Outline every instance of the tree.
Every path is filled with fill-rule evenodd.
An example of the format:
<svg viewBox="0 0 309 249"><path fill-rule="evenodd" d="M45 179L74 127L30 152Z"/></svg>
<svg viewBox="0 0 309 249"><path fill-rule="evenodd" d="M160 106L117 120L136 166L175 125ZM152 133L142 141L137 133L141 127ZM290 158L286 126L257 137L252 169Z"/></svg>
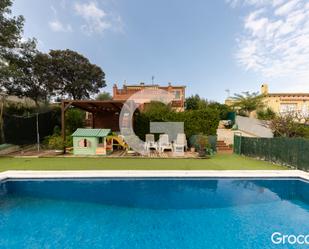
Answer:
<svg viewBox="0 0 309 249"><path fill-rule="evenodd" d="M50 66L49 64L47 75L51 85L57 84L59 86L57 90L58 90L60 94L74 99L81 99L90 98L90 95L95 94L99 92L101 88L106 86L105 81L105 74L99 66L90 63L88 59L82 55L74 51L68 49L66 50L52 50L48 53Z"/></svg>
<svg viewBox="0 0 309 249"><path fill-rule="evenodd" d="M207 101L205 99L201 98L200 97L200 96L196 94L197 95L193 95L187 98L185 104L186 110L197 110L203 108L205 108L207 105Z"/></svg>
<svg viewBox="0 0 309 249"><path fill-rule="evenodd" d="M261 120L271 120L275 118L276 117L276 113L270 108L268 108L270 107L266 108L266 110L262 109L258 110L257 113L257 118Z"/></svg>
<svg viewBox="0 0 309 249"><path fill-rule="evenodd" d="M54 88L47 79L45 74L48 70L48 65L44 59L45 55L38 52L36 48L36 40L30 40L20 45L20 52L11 57L8 66L1 71L1 83L2 87L6 90L7 94L16 96L20 97L24 97L31 98L35 103L38 108L40 102L46 102L50 96L54 94Z"/></svg>
<svg viewBox="0 0 309 249"><path fill-rule="evenodd" d="M234 102L233 107L238 110L239 115L240 114L242 114L245 116L249 116L251 112L264 107L263 101L264 95L261 95L257 92L252 93L246 92L241 93L243 94L234 94L234 98L233 96L232 99Z"/></svg>
<svg viewBox="0 0 309 249"><path fill-rule="evenodd" d="M24 20L23 16L12 17L11 12L12 0L1 0L0 3L0 66L5 66L7 61L10 57L13 52L12 49L18 47L23 29Z"/></svg>
<svg viewBox="0 0 309 249"><path fill-rule="evenodd" d="M228 118L228 113L232 111L230 107L225 104L223 104L216 102L210 102L207 107L211 109L211 108L215 109L219 112L220 118L220 120L227 120Z"/></svg>
<svg viewBox="0 0 309 249"><path fill-rule="evenodd" d="M96 97L96 100L111 100L112 98L112 97L109 92L101 92L103 93L99 93Z"/></svg>
<svg viewBox="0 0 309 249"><path fill-rule="evenodd" d="M303 116L296 112L289 112L282 115L277 116L273 119L272 119L268 125L269 127L273 132L275 136L284 137L300 137L307 136L308 134L308 128L309 118Z"/></svg>

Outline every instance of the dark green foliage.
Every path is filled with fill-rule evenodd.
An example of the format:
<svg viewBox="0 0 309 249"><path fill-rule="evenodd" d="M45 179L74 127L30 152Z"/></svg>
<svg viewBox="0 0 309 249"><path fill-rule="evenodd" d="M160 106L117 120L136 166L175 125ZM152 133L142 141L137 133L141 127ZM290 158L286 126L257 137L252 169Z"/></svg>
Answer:
<svg viewBox="0 0 309 249"><path fill-rule="evenodd" d="M309 171L309 159L308 155L309 147L309 140L301 138L275 137L277 138L255 138L235 136L234 141L234 152L238 154L242 154L247 156L256 157L268 161L281 164L286 165L300 169Z"/></svg>
<svg viewBox="0 0 309 249"><path fill-rule="evenodd" d="M224 104L221 104L217 102L212 102L200 97L200 96L196 94L186 98L185 109L188 110L199 110L207 108L219 110L220 120L226 120L229 112L233 111L232 110L230 107Z"/></svg>
<svg viewBox="0 0 309 249"><path fill-rule="evenodd" d="M218 125L220 117L219 116L219 112L216 108L212 108L208 107L203 109L197 110L191 110L183 112L176 112L172 111L169 107L161 103L152 103L147 106L144 111L135 115L135 123L134 128L135 132L141 139L145 139L145 134L149 133L149 124L151 121L162 122L184 122L184 127L187 138L197 134L215 135Z"/></svg>
<svg viewBox="0 0 309 249"><path fill-rule="evenodd" d="M36 127L36 115L32 113L28 115L22 116L11 115L5 114L4 117L4 128L3 126L5 142L8 143L21 145L24 144L32 144L36 143L37 138ZM39 126L40 138L42 139L47 136L53 134L54 127L60 125L59 114L58 109L51 109L39 114Z"/></svg>
<svg viewBox="0 0 309 249"><path fill-rule="evenodd" d="M299 136L304 138L309 139L309 125L300 124L299 135Z"/></svg>
<svg viewBox="0 0 309 249"><path fill-rule="evenodd" d="M187 98L186 97L185 108L187 110L196 110L204 108L207 106L207 101L199 96L198 94L194 95L193 95Z"/></svg>
<svg viewBox="0 0 309 249"><path fill-rule="evenodd" d="M257 118L261 120L271 120L275 118L276 117L276 113L270 108L268 107L266 110L262 109L257 111Z"/></svg>
<svg viewBox="0 0 309 249"><path fill-rule="evenodd" d="M11 11L12 1L10 0L1 0L0 3L0 59L8 60L12 52L14 51L10 50L19 47L19 43L23 29L24 20L23 16L12 17L11 15ZM0 67L2 62L1 60L0 60Z"/></svg>
<svg viewBox="0 0 309 249"><path fill-rule="evenodd" d="M48 55L47 62L46 62L48 70L46 73L46 79L50 85L59 85L56 89L61 95L66 95L74 99L81 99L90 98L90 95L95 94L99 92L101 88L106 86L105 81L105 74L99 66L90 63L88 59L82 55L74 51L68 49L66 50L51 50Z"/></svg>
<svg viewBox="0 0 309 249"><path fill-rule="evenodd" d="M210 102L208 105L209 108L212 108L218 110L220 118L220 120L227 120L229 116L229 113L233 110L230 107L224 104L223 104L216 102Z"/></svg>
<svg viewBox="0 0 309 249"><path fill-rule="evenodd" d="M194 135L189 138L189 145L191 148L195 148L196 151L199 152L200 156L211 155L216 151L216 145L217 137L215 136L210 136L199 134L201 135Z"/></svg>
<svg viewBox="0 0 309 249"><path fill-rule="evenodd" d="M205 109L189 111L180 113L178 113L178 114L180 118L176 121L182 121L184 122L185 132L187 137L198 134L213 135L215 135L218 127L219 121L220 119L218 110L210 108L205 108Z"/></svg>
<svg viewBox="0 0 309 249"><path fill-rule="evenodd" d="M70 108L66 113L66 126L67 134L71 135L77 128L81 128L84 127L85 116L85 112L79 109L74 108Z"/></svg>
<svg viewBox="0 0 309 249"><path fill-rule="evenodd" d="M160 102L156 102L154 101L149 104L145 104L145 107L144 112L151 121L164 121L168 119L171 114L175 114L176 113L172 111L170 107Z"/></svg>
<svg viewBox="0 0 309 249"><path fill-rule="evenodd" d="M22 44L21 47L20 52L13 57L12 57L8 66L2 70L1 85L6 90L7 94L16 96L20 97L24 97L31 98L35 103L38 108L40 102L46 103L50 97L55 94L55 86L46 80L46 73L48 70L48 65L46 64L46 60L43 59L44 55L39 53L36 47L36 40L30 40L27 42Z"/></svg>
<svg viewBox="0 0 309 249"><path fill-rule="evenodd" d="M53 134L53 135L45 137L43 142L44 146L48 149L61 150L63 150L64 145L63 142L62 136L58 134ZM71 136L67 137L65 145L66 148L74 146L73 145L73 140Z"/></svg>
<svg viewBox="0 0 309 249"><path fill-rule="evenodd" d="M112 98L111 94L108 92L102 92L100 93L96 96L96 100L111 100Z"/></svg>

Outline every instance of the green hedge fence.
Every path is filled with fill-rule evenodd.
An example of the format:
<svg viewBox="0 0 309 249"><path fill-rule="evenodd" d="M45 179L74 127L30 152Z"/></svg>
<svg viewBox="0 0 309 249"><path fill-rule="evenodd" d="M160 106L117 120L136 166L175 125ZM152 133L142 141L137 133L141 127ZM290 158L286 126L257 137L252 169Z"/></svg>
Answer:
<svg viewBox="0 0 309 249"><path fill-rule="evenodd" d="M269 138L254 138L238 136L234 136L234 153L254 157L295 168L302 170L309 171L309 140L301 138L287 138L283 137Z"/></svg>

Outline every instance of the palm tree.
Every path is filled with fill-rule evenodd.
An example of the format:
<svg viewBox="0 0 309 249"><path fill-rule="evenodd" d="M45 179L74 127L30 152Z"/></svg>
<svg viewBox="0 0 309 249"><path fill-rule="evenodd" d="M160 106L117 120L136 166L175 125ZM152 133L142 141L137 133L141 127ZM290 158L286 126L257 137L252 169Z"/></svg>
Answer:
<svg viewBox="0 0 309 249"><path fill-rule="evenodd" d="M246 92L242 92L242 94L234 94L234 97L231 97L232 101L233 99L233 106L240 114L244 114L245 116L249 116L251 112L257 110L257 109L261 109L265 106L264 105L263 101L264 95L260 94L257 92L252 93Z"/></svg>

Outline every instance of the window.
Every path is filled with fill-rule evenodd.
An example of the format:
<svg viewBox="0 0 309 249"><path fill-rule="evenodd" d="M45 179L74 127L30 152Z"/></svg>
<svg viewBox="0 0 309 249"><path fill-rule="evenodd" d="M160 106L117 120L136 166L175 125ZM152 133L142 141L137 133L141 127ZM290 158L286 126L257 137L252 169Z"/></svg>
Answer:
<svg viewBox="0 0 309 249"><path fill-rule="evenodd" d="M295 103L283 103L281 104L280 105L280 112L282 113L286 113L293 112L297 111L297 104Z"/></svg>
<svg viewBox="0 0 309 249"><path fill-rule="evenodd" d="M308 117L309 115L309 109L307 105L305 104L307 103L303 103L302 107L301 112L304 117Z"/></svg>
<svg viewBox="0 0 309 249"><path fill-rule="evenodd" d="M103 142L103 138L101 137L99 137L99 144L102 144Z"/></svg>
<svg viewBox="0 0 309 249"><path fill-rule="evenodd" d="M91 142L89 140L85 139L81 139L78 143L78 145L80 148L84 148L91 147Z"/></svg>
<svg viewBox="0 0 309 249"><path fill-rule="evenodd" d="M175 101L176 100L180 100L181 98L181 90L176 90L172 91L172 92L174 96Z"/></svg>

